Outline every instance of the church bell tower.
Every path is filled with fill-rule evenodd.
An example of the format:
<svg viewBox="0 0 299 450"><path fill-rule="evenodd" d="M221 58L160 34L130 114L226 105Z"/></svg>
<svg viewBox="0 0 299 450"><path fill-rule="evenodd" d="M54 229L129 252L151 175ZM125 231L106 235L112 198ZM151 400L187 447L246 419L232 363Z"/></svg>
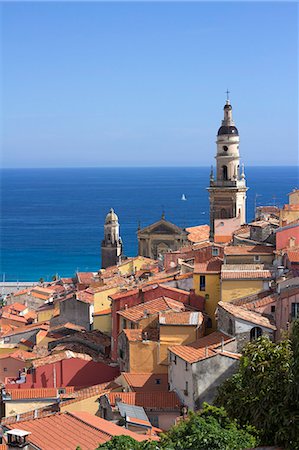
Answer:
<svg viewBox="0 0 299 450"><path fill-rule="evenodd" d="M101 248L102 254L102 268L106 269L105 268L116 265L121 262L122 250L122 241L119 235L119 226L118 217L112 207L106 217L104 227L104 238L102 242Z"/></svg>
<svg viewBox="0 0 299 450"><path fill-rule="evenodd" d="M239 138L239 133L232 118L232 108L228 96L224 109L224 118L218 131L216 143L217 144L216 165L216 172L214 177L213 165L211 169L209 190L210 198L210 239L214 240L215 220L220 219L240 218L240 225L246 223L246 192L247 190L244 169L244 164L240 169Z"/></svg>

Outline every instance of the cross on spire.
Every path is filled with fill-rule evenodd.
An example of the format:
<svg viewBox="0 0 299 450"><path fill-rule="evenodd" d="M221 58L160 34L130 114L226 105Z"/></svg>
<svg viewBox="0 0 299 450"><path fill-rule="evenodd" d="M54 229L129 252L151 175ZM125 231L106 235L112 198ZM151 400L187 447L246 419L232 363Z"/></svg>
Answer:
<svg viewBox="0 0 299 450"><path fill-rule="evenodd" d="M228 89L226 90L227 102L229 100L229 96L230 92Z"/></svg>

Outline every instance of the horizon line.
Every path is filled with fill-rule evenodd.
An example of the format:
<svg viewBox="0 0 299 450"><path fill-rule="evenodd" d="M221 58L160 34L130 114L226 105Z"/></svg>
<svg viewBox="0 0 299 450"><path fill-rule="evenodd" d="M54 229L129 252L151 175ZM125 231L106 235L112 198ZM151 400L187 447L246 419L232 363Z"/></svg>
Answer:
<svg viewBox="0 0 299 450"><path fill-rule="evenodd" d="M158 169L169 168L193 168L191 169L200 168L209 168L213 165L188 165L184 166L180 165L170 165L172 166L164 165L154 165L122 166L109 165L105 166L52 166L22 167L18 166L14 167L0 167L0 170L36 170L59 169L139 169L154 168ZM297 166L293 164L278 164L268 165L264 164L258 165L245 165L245 168L260 167L286 167L299 168L299 161Z"/></svg>

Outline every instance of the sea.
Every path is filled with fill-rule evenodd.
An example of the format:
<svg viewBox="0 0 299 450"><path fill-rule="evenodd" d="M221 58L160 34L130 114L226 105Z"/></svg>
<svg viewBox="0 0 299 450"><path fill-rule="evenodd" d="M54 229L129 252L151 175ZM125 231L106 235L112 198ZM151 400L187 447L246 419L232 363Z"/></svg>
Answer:
<svg viewBox="0 0 299 450"><path fill-rule="evenodd" d="M6 281L36 281L42 278L49 281L55 273L62 277L71 276L77 271L97 271L101 266L101 241L103 237L103 226L106 214L112 206L119 217L121 235L125 255L134 257L137 253L137 232L138 224L143 227L160 220L163 211L166 219L184 228L209 223L209 205L207 187L209 183L210 167L155 167L139 168L130 168L1 169L0 173L1 179L1 215L0 220L1 242L1 254L0 277ZM247 195L247 220L253 220L255 205L276 205L281 206L288 201L287 194L294 188L299 186L298 167L246 167L246 178L249 189ZM181 200L184 194L187 200Z"/></svg>

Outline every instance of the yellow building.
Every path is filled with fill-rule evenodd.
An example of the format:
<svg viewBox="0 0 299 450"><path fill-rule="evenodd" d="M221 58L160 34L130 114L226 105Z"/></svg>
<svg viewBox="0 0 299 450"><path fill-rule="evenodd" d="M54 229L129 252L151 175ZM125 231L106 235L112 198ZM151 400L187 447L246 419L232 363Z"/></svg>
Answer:
<svg viewBox="0 0 299 450"><path fill-rule="evenodd" d="M49 303L51 304L47 304L43 305L36 310L37 316L37 322L45 322L50 320L55 316L59 315L59 306L56 302L55 306L54 303Z"/></svg>
<svg viewBox="0 0 299 450"><path fill-rule="evenodd" d="M194 268L194 273L193 277L195 294L205 297L205 312L210 316L208 317L212 320L208 322L209 329L207 331L207 332L216 330L217 326L215 317L215 313L221 295L220 282L221 267L223 262L221 258L215 257L210 260L211 261L200 263L195 263Z"/></svg>
<svg viewBox="0 0 299 450"><path fill-rule="evenodd" d="M246 264L240 265L231 264L229 265L223 265L221 273L221 301L227 302L263 291L269 289L269 283L272 278L271 270L265 269L263 265L251 264Z"/></svg>
<svg viewBox="0 0 299 450"><path fill-rule="evenodd" d="M287 194L289 195L289 204L284 205L283 207L280 211L280 226L284 226L294 221L299 219L299 189L295 190L295 188L291 193Z"/></svg>
<svg viewBox="0 0 299 450"><path fill-rule="evenodd" d="M136 256L138 257L131 258L127 260L126 260L119 265L118 264L118 269L121 275L124 276L129 276L134 274L138 271L144 268L157 265L157 261L154 260L146 257L140 256Z"/></svg>
<svg viewBox="0 0 299 450"><path fill-rule="evenodd" d="M94 319L93 322L93 330L100 330L101 332L111 336L112 329L111 308L107 308L109 309L99 311L92 314Z"/></svg>

